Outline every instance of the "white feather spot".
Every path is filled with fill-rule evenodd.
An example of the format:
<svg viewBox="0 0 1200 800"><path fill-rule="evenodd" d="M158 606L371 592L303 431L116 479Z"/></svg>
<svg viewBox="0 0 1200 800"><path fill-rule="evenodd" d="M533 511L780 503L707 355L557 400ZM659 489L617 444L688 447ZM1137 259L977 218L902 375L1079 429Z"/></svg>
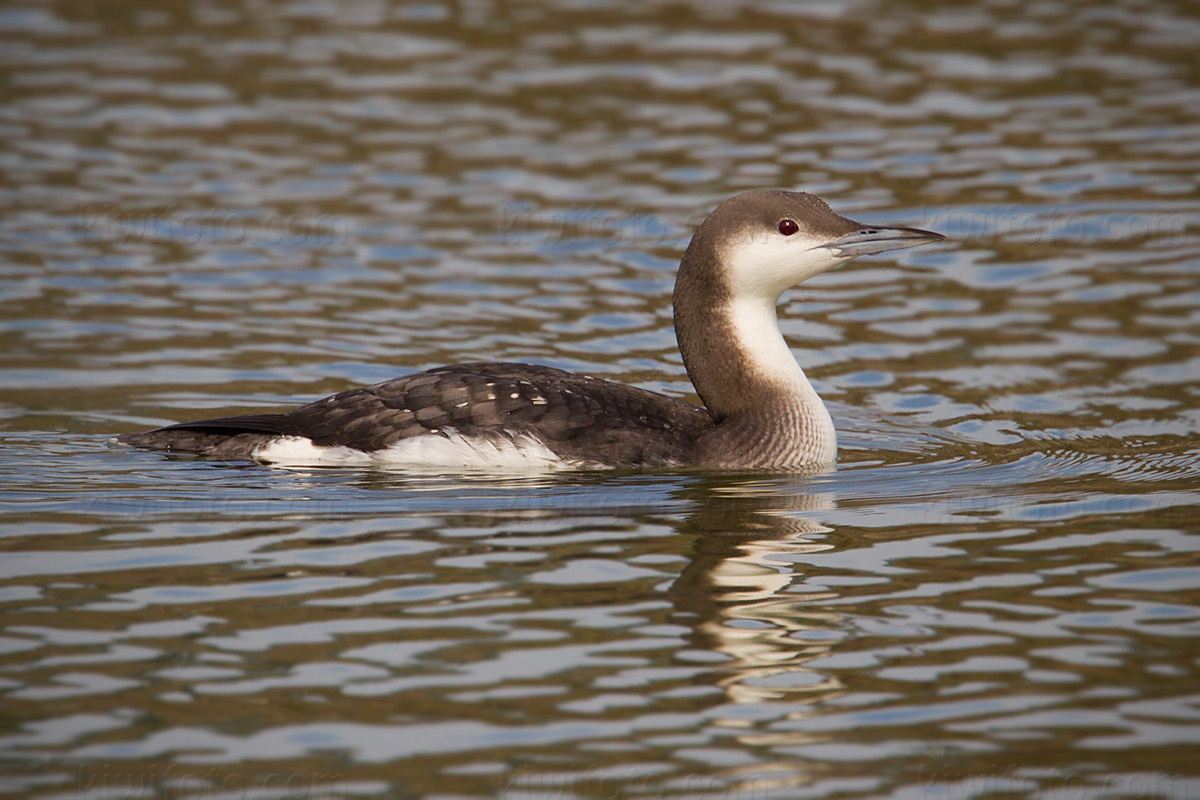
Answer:
<svg viewBox="0 0 1200 800"><path fill-rule="evenodd" d="M540 396L536 396L531 399L532 405L547 405L548 401L544 397Z"/></svg>
<svg viewBox="0 0 1200 800"><path fill-rule="evenodd" d="M519 392L514 392L510 394L510 398L513 399L518 399L520 395L519 396Z"/></svg>

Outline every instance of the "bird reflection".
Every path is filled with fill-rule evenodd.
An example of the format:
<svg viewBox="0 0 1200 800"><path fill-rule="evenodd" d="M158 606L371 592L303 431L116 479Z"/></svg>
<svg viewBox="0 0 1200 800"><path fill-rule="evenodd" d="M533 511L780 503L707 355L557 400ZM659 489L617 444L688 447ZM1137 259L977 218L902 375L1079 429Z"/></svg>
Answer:
<svg viewBox="0 0 1200 800"><path fill-rule="evenodd" d="M454 514L437 514L437 528L468 528L494 535L520 520L546 523L535 528L540 536L552 531L577 533L591 518L625 519L633 526L663 524L664 511L685 540L669 546L689 562L666 590L692 649L722 654L728 659L714 670L716 683L732 703L807 702L842 688L837 679L805 665L826 654L843 638L841 615L817 609L814 602L834 595L825 589L805 587L798 556L832 550L831 530L813 517L835 506L835 496L811 476L759 477L732 475L639 476L575 475L568 480L545 477L501 481L492 476L455 480L363 473L355 483L381 507L392 506L410 512L455 506ZM314 472L309 489L319 492L322 481L334 479L329 473ZM556 555L566 564L577 547L565 544ZM590 557L594 541L589 535L582 543ZM377 499L382 492L388 499L384 504Z"/></svg>
<svg viewBox="0 0 1200 800"><path fill-rule="evenodd" d="M835 507L833 493L817 491L804 478L771 481L737 480L705 481L687 488L697 507L680 530L694 537L692 559L670 590L678 613L696 617L693 626L694 647L724 654L730 658L718 681L732 703L776 702L788 698L806 700L841 688L837 679L805 667L805 663L831 650L830 634L837 629L840 615L812 609L811 602L829 594L796 593L796 564L789 556L827 551L835 547L824 536L832 530L804 514Z"/></svg>

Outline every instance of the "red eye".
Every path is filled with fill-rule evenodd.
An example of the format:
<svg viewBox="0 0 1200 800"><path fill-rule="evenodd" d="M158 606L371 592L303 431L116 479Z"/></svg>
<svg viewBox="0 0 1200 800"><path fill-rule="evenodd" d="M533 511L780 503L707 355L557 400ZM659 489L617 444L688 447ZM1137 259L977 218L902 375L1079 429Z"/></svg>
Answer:
<svg viewBox="0 0 1200 800"><path fill-rule="evenodd" d="M798 232L799 228L797 222L791 219L784 219L778 223L778 229L781 234L785 236L790 236Z"/></svg>

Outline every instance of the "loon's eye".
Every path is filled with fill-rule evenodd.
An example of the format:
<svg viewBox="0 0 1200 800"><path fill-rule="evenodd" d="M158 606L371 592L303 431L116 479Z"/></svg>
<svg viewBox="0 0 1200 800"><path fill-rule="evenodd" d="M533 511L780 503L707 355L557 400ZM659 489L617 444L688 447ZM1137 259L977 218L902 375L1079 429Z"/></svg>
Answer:
<svg viewBox="0 0 1200 800"><path fill-rule="evenodd" d="M799 228L798 223L791 219L784 219L778 223L778 229L781 234L785 236L790 236L798 232Z"/></svg>

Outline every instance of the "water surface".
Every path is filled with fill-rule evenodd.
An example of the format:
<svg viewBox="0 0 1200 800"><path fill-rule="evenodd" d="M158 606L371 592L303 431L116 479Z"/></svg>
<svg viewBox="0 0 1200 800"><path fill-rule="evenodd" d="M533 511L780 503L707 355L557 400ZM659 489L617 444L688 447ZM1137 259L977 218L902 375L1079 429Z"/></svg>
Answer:
<svg viewBox="0 0 1200 800"><path fill-rule="evenodd" d="M1198 797L1200 726L1200 247L1196 245L1200 118L1199 14L1189 2L893 4L350 3L199 0L173 4L8 4L0 13L0 63L9 92L0 112L0 693L0 768L9 794L32 797L745 798ZM475 359L535 361L689 396L670 325L669 288L681 250L699 217L729 193L761 185L807 188L863 222L918 225L948 234L948 244L862 260L787 295L780 323L834 415L842 445L837 471L816 476L643 473L460 477L210 463L112 448L110 435L206 414L273 408L440 364Z"/></svg>

